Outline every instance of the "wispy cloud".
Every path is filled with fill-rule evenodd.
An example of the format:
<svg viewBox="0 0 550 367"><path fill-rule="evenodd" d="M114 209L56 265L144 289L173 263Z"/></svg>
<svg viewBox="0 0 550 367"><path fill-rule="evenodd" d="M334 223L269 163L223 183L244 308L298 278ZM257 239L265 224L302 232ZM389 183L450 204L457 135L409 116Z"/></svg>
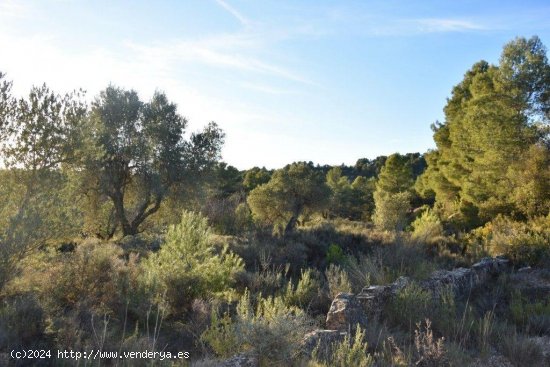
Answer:
<svg viewBox="0 0 550 367"><path fill-rule="evenodd" d="M410 21L414 24L416 24L421 32L458 32L469 31L484 30L488 28L484 25L468 20L461 19L443 18L427 18L423 19L417 19Z"/></svg>
<svg viewBox="0 0 550 367"><path fill-rule="evenodd" d="M169 63L183 63L188 62L202 64L213 67L240 70L272 76L294 82L310 85L317 85L316 83L285 67L263 61L257 54L262 45L256 44L253 40L245 41L237 41L231 46L214 37L206 39L201 39L190 41L178 41L174 40L169 42L152 45L148 45L133 43L128 43L127 46L144 57L148 55L156 55L161 57ZM221 39L225 40L232 38L225 35L220 35Z"/></svg>
<svg viewBox="0 0 550 367"><path fill-rule="evenodd" d="M247 27L251 25L252 24L250 20L233 7L223 0L215 0L220 6L240 22L243 26Z"/></svg>
<svg viewBox="0 0 550 367"><path fill-rule="evenodd" d="M441 18L395 19L373 18L369 19L366 26L358 29L358 33L368 36L398 36L396 37L421 36L426 34L439 33L477 32L490 30L495 27L465 19Z"/></svg>

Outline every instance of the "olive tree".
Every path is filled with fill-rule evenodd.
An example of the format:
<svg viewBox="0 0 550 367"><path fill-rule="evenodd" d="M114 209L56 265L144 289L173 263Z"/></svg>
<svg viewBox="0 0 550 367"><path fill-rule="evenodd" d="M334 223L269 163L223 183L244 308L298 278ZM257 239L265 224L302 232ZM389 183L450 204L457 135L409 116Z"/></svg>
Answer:
<svg viewBox="0 0 550 367"><path fill-rule="evenodd" d="M293 231L300 216L304 214L322 210L328 202L330 195L330 189L326 186L323 176L314 170L311 164L301 163L294 163L282 169L275 171L270 180L251 191L248 198L248 202L254 218L259 221L274 225L284 226L284 233L287 234Z"/></svg>
<svg viewBox="0 0 550 367"><path fill-rule="evenodd" d="M94 147L89 150L83 162L83 167L97 178L97 190L109 199L113 206L114 216L113 226L110 235L118 228L124 236L137 234L143 222L158 210L172 187L182 182L193 172L205 170L218 160L224 135L215 123L211 122L202 132L192 134L187 141L184 136L188 121L178 113L176 104L169 101L165 94L156 92L149 102L142 102L135 91L108 86L96 99L92 106L89 119L91 139Z"/></svg>

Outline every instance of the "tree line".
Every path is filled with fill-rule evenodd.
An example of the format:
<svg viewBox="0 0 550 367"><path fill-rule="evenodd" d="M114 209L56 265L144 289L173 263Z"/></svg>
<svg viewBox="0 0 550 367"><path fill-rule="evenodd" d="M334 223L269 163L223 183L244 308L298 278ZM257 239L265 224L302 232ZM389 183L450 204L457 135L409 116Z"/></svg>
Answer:
<svg viewBox="0 0 550 367"><path fill-rule="evenodd" d="M505 45L498 66L482 61L475 63L453 90L444 109L446 120L432 125L437 148L426 153L396 154L371 160L361 159L353 166L315 166L310 162L296 162L276 171L256 167L243 172L220 161L220 151L225 135L215 122L186 138L187 121L164 93L156 92L149 101L142 101L135 91L109 86L88 105L81 90L61 95L44 86L33 87L26 99L12 96L12 83L0 73L0 129L4 182L12 182L17 188L17 210L6 208L4 237L6 242L16 242L15 234L23 218L44 223L42 235L48 238L54 228L63 234L70 229L83 235L108 239L118 236L136 235L150 227L152 222L164 222L170 211L186 206L199 208L224 232L238 232L255 225L269 227L283 234L291 233L296 225L316 215L326 218L338 217L371 222L384 229L403 230L415 219L414 208L430 206L449 229L460 231L478 227L501 214L522 220L548 214L550 205L549 130L550 108L550 68L544 46L536 36L529 39L518 38Z"/></svg>

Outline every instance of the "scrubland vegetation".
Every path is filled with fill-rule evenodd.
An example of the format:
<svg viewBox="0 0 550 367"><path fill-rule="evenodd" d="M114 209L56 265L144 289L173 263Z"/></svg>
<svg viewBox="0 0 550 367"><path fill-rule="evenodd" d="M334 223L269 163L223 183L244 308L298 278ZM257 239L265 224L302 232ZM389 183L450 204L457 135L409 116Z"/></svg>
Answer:
<svg viewBox="0 0 550 367"><path fill-rule="evenodd" d="M358 328L326 352L317 347L310 357L301 351L304 334L322 327L332 299L340 292L358 293L364 286L389 284L404 275L420 282L438 269L468 266L486 256L506 256L516 269L529 266L548 287L550 281L550 69L545 48L537 37L517 38L505 45L498 66L480 60L466 72L462 81L454 87L445 107L445 121L432 125L437 148L428 152L358 160L355 166L328 167L300 161L274 171L256 167L243 172L219 160L224 134L214 122L198 133L185 134L187 122L162 92L144 103L134 91L109 86L88 106L79 91L61 96L44 86L33 88L27 98L14 98L7 76L0 74L0 128L4 168L0 173L0 353L16 349L131 351L188 351L192 358L178 361L136 360L100 361L104 365L213 365L238 354L254 355L261 366L453 366L482 365L495 356L506 358L514 366L541 366L545 364L542 347L533 341L533 336L550 336L550 293L524 292L515 285L515 274L506 274L461 298L448 291L434 297L413 283L402 289L395 300L363 329ZM19 361L19 365L71 365L67 360ZM16 363L3 353L1 363Z"/></svg>

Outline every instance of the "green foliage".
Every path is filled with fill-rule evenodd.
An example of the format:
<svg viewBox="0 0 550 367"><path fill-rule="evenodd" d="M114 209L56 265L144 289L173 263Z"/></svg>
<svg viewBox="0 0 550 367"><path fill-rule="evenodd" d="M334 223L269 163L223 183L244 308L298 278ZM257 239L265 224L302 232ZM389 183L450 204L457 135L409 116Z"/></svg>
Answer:
<svg viewBox="0 0 550 367"><path fill-rule="evenodd" d="M215 164L211 172L209 172L212 177L208 180L212 197L219 198L227 198L243 190L243 180L241 172L236 168L224 162L220 162Z"/></svg>
<svg viewBox="0 0 550 367"><path fill-rule="evenodd" d="M0 146L4 164L10 167L20 167L35 172L59 168L61 164L71 161L81 149L82 139L82 122L88 109L83 101L83 91L61 95L54 92L45 85L31 88L28 97L17 100L11 96L11 83L3 85L0 106L2 110L0 114L2 118L0 125L0 134L3 138ZM0 72L0 81L4 77Z"/></svg>
<svg viewBox="0 0 550 367"><path fill-rule="evenodd" d="M328 358L319 358L320 353L319 349L319 345L314 349L312 359L314 362L308 366L315 367L347 367L351 366L364 367L368 367L374 365L374 358L367 352L368 344L364 341L365 337L365 331L358 326L353 337L347 334L342 341L331 346L331 351L328 355Z"/></svg>
<svg viewBox="0 0 550 367"><path fill-rule="evenodd" d="M250 290L251 294L256 294L261 293L265 295L272 295L282 292L287 284L287 278L291 264L287 264L284 266L276 266L267 263L263 263L260 268L253 272L247 272L245 279L245 288Z"/></svg>
<svg viewBox="0 0 550 367"><path fill-rule="evenodd" d="M275 172L269 182L259 186L250 192L248 202L255 220L284 228L284 233L288 234L293 231L300 216L323 210L329 197L329 190L322 178L310 165L303 163L295 163Z"/></svg>
<svg viewBox="0 0 550 367"><path fill-rule="evenodd" d="M220 198L214 197L210 197L206 199L201 211L201 213L207 217L210 224L217 234L239 234L251 224L250 212L246 204L247 203L241 203L242 198L238 192L228 197ZM240 211L237 213L237 208Z"/></svg>
<svg viewBox="0 0 550 367"><path fill-rule="evenodd" d="M252 228L253 222L252 213L249 207L246 202L243 202L236 206L234 214L235 218L235 224L236 228L242 231L245 231Z"/></svg>
<svg viewBox="0 0 550 367"><path fill-rule="evenodd" d="M392 231L402 231L406 226L408 222L408 214L411 208L410 203L411 195L407 192L400 192L395 194L391 194L380 191L375 191L374 198L376 208L373 217L374 224L381 230Z"/></svg>
<svg viewBox="0 0 550 367"><path fill-rule="evenodd" d="M326 255L326 260L328 264L339 264L343 262L345 258L345 256L343 251L341 247L336 244L330 244L328 248Z"/></svg>
<svg viewBox="0 0 550 367"><path fill-rule="evenodd" d="M319 274L311 269L301 270L301 276L299 282L294 286L291 279L288 283L283 297L285 304L290 307L295 306L306 310L313 303L314 298L318 296L320 288Z"/></svg>
<svg viewBox="0 0 550 367"><path fill-rule="evenodd" d="M32 88L28 97L16 98L11 95L12 84L0 73L0 157L6 168L0 171L0 350L15 348L131 350L184 349L195 347L200 333L204 351L214 351L220 358L246 352L259 357L261 365L302 365L302 337L316 326L310 316L323 317L337 292L358 292L369 284L388 284L396 280L402 287L366 330L359 329L308 362L313 366L371 366L374 358L367 353L367 339L377 364L433 366L467 365L467 359L491 355L495 347L517 366L543 364L542 353L526 335L546 335L550 330L550 304L538 291L546 272L539 269L499 279L499 283L472 289L465 300L450 288L429 290L416 284L438 268L462 266L482 255L506 255L517 266L543 267L550 264L550 86L550 68L544 47L538 38L518 38L505 45L498 65L477 62L453 89L445 107L445 121L432 126L437 149L423 154L415 153L358 160L354 167L294 163L274 172L259 167L243 172L218 160L224 135L214 123L186 139L187 122L163 93L155 93L150 101L141 101L136 92L108 86L88 108L80 92L58 95L45 86ZM463 240L468 243L467 254L449 248ZM116 245L92 238L109 239L121 233ZM286 236L269 235L268 226ZM245 290L237 305L232 297ZM403 233L412 217L411 233Z"/></svg>
<svg viewBox="0 0 550 367"><path fill-rule="evenodd" d="M305 313L298 308L287 306L281 297L259 297L256 301L256 307L253 308L249 293L245 292L238 303L236 315L233 319L227 314L220 318L214 314L211 326L202 334L201 339L210 345L216 354L223 357L227 357L244 352L248 352L258 356L261 365L291 365L299 359L300 342L305 334L313 325Z"/></svg>
<svg viewBox="0 0 550 367"><path fill-rule="evenodd" d="M243 189L241 172L234 167L222 162L215 165L213 169L206 172L201 175L201 188L202 194L194 194L195 199L199 199L196 206L200 208L200 212L208 218L209 223L216 232L220 234L239 234L249 229L251 223L250 212L246 204ZM180 206L190 209L194 205L185 204Z"/></svg>
<svg viewBox="0 0 550 367"><path fill-rule="evenodd" d="M326 174L326 184L331 189L332 193L330 200L329 213L334 216L345 218L349 218L355 216L353 212L356 204L354 201L355 198L354 191L347 177L342 176L342 171L340 167L334 167Z"/></svg>
<svg viewBox="0 0 550 367"><path fill-rule="evenodd" d="M473 231L470 241L470 248L482 247L486 253L492 256L501 255L506 255L518 264L537 265L541 265L550 263L550 233L548 225L550 218L538 218L527 223L515 221L507 217L499 216L492 221L480 228Z"/></svg>
<svg viewBox="0 0 550 367"><path fill-rule="evenodd" d="M421 243L430 243L444 235L443 227L441 222L438 217L432 210L428 209L412 223L413 232L412 237L413 239Z"/></svg>
<svg viewBox="0 0 550 367"><path fill-rule="evenodd" d="M261 168L255 167L245 172L243 182L243 186L245 190L249 192L259 186L269 182L271 177L271 173L264 167Z"/></svg>
<svg viewBox="0 0 550 367"><path fill-rule="evenodd" d="M227 247L217 250L212 246L210 229L205 218L196 213L184 211L180 223L169 228L165 238L165 242L157 253L153 253L143 263L144 273L144 283L159 299L165 296L172 312L178 313L185 310L195 298L215 296L220 296L231 291L236 275L244 269L242 261L238 256L229 251Z"/></svg>
<svg viewBox="0 0 550 367"><path fill-rule="evenodd" d="M49 240L69 237L77 232L75 227L79 227L79 218L72 213L73 206L70 199L65 197L66 176L60 171L62 164L71 161L81 148L82 121L86 113L86 108L81 92L70 93L63 96L55 93L45 86L31 88L28 97L17 99L11 95L12 83L5 80L5 75L0 72L0 151L2 163L8 169L1 172L0 195L2 199L0 210L0 289L14 272L16 263L21 260L23 256Z"/></svg>
<svg viewBox="0 0 550 367"><path fill-rule="evenodd" d="M387 284L393 282L401 276L406 276L418 280L422 280L428 277L438 266L437 262L427 256L424 246L413 243L397 241L393 239L394 242L386 243L373 249L372 253L368 255L361 254L356 257L348 257L346 262L345 267L352 283L352 287L356 293L365 286L372 284Z"/></svg>
<svg viewBox="0 0 550 367"><path fill-rule="evenodd" d="M78 232L80 225L79 214L69 196L66 196L66 178L58 172L42 171L36 172L12 169L0 171L0 289L14 275L17 265L23 258L48 242L71 240Z"/></svg>
<svg viewBox="0 0 550 367"><path fill-rule="evenodd" d="M517 207L527 215L540 215L547 210L544 194L546 190L544 157L539 148L530 148L544 139L533 122L537 120L548 120L550 67L547 60L545 48L536 36L528 40L519 37L505 46L498 66L489 65L486 61L477 62L465 75L463 81L453 88L452 95L445 108L445 122L436 124L433 128L437 150L427 155L428 169L417 185L425 195L433 194L444 218L463 228L469 229L490 220L499 214L511 215ZM526 157L529 165L517 168L520 157Z"/></svg>
<svg viewBox="0 0 550 367"><path fill-rule="evenodd" d="M396 153L389 156L381 170L376 185L377 191L381 191L386 193L393 194L410 191L414 185L412 167L406 156Z"/></svg>
<svg viewBox="0 0 550 367"><path fill-rule="evenodd" d="M508 174L511 178L514 186L514 190L512 194L512 199L516 206L525 216L533 218L533 217L550 215L550 148L546 145L541 144L539 145L532 145L524 154L511 168Z"/></svg>
<svg viewBox="0 0 550 367"><path fill-rule="evenodd" d="M374 177L368 180L362 176L357 176L351 184L348 177L342 175L342 167L333 167L326 173L326 183L332 193L328 208L328 214L332 217L337 217L355 220L368 219L372 215L373 205L372 194L374 190Z"/></svg>
<svg viewBox="0 0 550 367"><path fill-rule="evenodd" d="M360 219L368 222L371 218L374 210L374 204L373 193L375 189L375 177L368 179L362 176L358 176L351 184L354 196L355 215L353 219Z"/></svg>
<svg viewBox="0 0 550 367"><path fill-rule="evenodd" d="M373 217L373 221L378 228L389 231L402 231L407 224L407 217L411 207L413 180L412 168L409 161L406 157L396 153L388 157L384 166L381 171L376 184L376 190L374 194L375 211Z"/></svg>
<svg viewBox="0 0 550 367"><path fill-rule="evenodd" d="M188 121L178 114L176 104L169 102L164 94L156 92L149 103L142 102L135 91L129 91L109 86L94 102L90 113L89 126L93 149L88 149L78 164L98 177L97 185L94 189L112 201L116 223L124 235L135 235L145 220L159 209L169 190L182 180L185 174L201 170L212 165L219 157L219 152L224 136L215 123L208 125L202 133L192 134L189 141L184 141L184 132Z"/></svg>
<svg viewBox="0 0 550 367"><path fill-rule="evenodd" d="M412 283L407 285L398 292L396 296L392 301L389 307L387 316L390 322L394 325L398 325L402 327L406 330L410 330L412 326L430 317L432 310L432 296L430 292L423 289L414 283Z"/></svg>

